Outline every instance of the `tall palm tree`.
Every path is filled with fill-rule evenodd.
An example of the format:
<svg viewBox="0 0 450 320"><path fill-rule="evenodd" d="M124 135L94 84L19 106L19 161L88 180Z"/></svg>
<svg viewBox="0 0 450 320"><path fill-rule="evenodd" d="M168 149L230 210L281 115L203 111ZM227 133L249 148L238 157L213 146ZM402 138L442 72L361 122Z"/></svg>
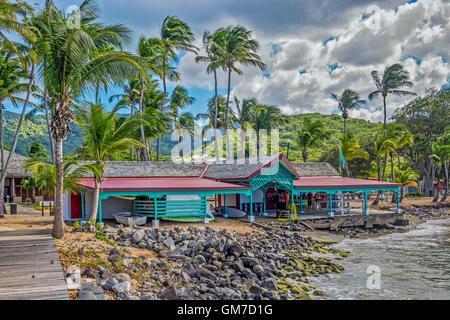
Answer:
<svg viewBox="0 0 450 320"><path fill-rule="evenodd" d="M90 89L94 88L96 83L112 84L117 83L125 77L139 76L153 68L135 55L117 50L94 54L98 48L108 44L120 50L128 38L129 30L121 25L105 26L95 21L100 15L92 0L85 0L80 7L80 24L78 28L72 28L63 12L56 8L53 3L47 1L45 10L37 17L43 44L48 50L42 53L39 71L49 93L52 118L51 124L53 135L55 139L55 161L57 176L57 185L55 197L55 216L53 230L54 237L62 238L64 234L64 227L62 207L63 193L63 179L62 142L71 133L69 125L73 120L73 114L71 108L76 105L76 100Z"/></svg>
<svg viewBox="0 0 450 320"><path fill-rule="evenodd" d="M190 134L190 135L194 135L195 133L195 128L194 130L195 122L195 118L192 113L188 112L184 112L179 116L177 121L175 125L177 129L175 130L184 130ZM182 162L184 162L184 158L183 149L180 144L179 153L179 154L182 160ZM183 138L184 137L180 136L178 138L178 142L181 144Z"/></svg>
<svg viewBox="0 0 450 320"><path fill-rule="evenodd" d="M242 70L238 68L238 65L246 67L255 67L263 70L267 67L262 61L260 56L256 53L259 46L257 41L252 38L252 31L238 25L219 29L215 38L214 43L215 48L218 58L215 63L220 66L225 66L228 73L227 96L225 112L225 129L228 129L228 122L229 104L231 88L231 73L234 72L241 76ZM230 148L229 138L227 133L227 148ZM229 150L227 150L227 154L229 154Z"/></svg>
<svg viewBox="0 0 450 320"><path fill-rule="evenodd" d="M390 148L388 153L390 158L391 166L391 182L395 182L394 158L395 153L398 153L398 150L402 149L404 146L413 144L413 136L405 126L400 124L390 124L387 128L387 135L393 143L393 148ZM394 204L396 200L395 195L393 192L392 201ZM400 160L398 166L398 170L400 170Z"/></svg>
<svg viewBox="0 0 450 320"><path fill-rule="evenodd" d="M344 120L344 136L346 133L346 123L348 116L348 111L362 105L366 104L366 100L361 99L359 95L354 91L350 89L345 89L341 95L341 96L335 95L337 94L332 93L331 96L334 99L338 102L338 109L342 112L342 116Z"/></svg>
<svg viewBox="0 0 450 320"><path fill-rule="evenodd" d="M217 163L219 160L219 154L217 137L218 119L218 93L217 70L221 67L225 72L227 67L223 64L223 60L220 60L217 54L217 47L216 43L218 42L218 30L212 34L207 31L204 31L202 40L203 46L206 53L205 56L198 55L195 59L196 62L204 62L208 63L206 70L208 74L212 72L214 77L214 106L215 108L213 120L214 136L214 145L215 149L216 161Z"/></svg>
<svg viewBox="0 0 450 320"><path fill-rule="evenodd" d="M147 147L138 141L127 137L128 133L140 127L142 123L139 119L134 118L122 122L120 126L117 126L117 112L119 108L115 108L110 112L105 112L103 105L89 104L86 108L76 107L75 119L83 133L83 143L84 149L88 158L94 160L97 168L94 172L94 193L92 205L91 218L96 221L98 212L100 188L105 168L105 161L112 160L116 160L121 157L123 153L127 152L130 146L145 148Z"/></svg>
<svg viewBox="0 0 450 320"><path fill-rule="evenodd" d="M396 145L394 140L389 137L384 130L379 130L375 135L374 143L376 160L377 168L377 177L378 181L383 181L384 179L385 170L382 170L381 162L383 157L386 159L387 154L395 149ZM378 191L377 196L374 201L372 205L377 205L380 199L381 191Z"/></svg>
<svg viewBox="0 0 450 320"><path fill-rule="evenodd" d="M32 10L29 4L22 1L11 2L11 1L2 0L0 3L0 47L4 50L11 52L18 56L25 68L27 67L29 61L23 53L22 45L10 39L9 35L13 34L18 36L26 42L32 43L36 41L36 35L35 33L26 22L28 16L32 14ZM23 18L24 22L19 18Z"/></svg>
<svg viewBox="0 0 450 320"><path fill-rule="evenodd" d="M435 193L433 200L433 202L437 202L439 200L440 186L440 180L441 172L442 168L447 161L449 160L450 156L450 145L445 145L441 144L438 142L434 142L431 147L432 153L430 156L436 168L436 179L437 181L435 185L436 186Z"/></svg>
<svg viewBox="0 0 450 320"><path fill-rule="evenodd" d="M237 112L237 117L236 122L240 125L241 133L241 154L245 155L245 150L246 144L245 139L250 121L254 110L255 106L257 106L257 102L255 98L249 99L244 99L241 103L237 97L234 97L234 101L236 106Z"/></svg>
<svg viewBox="0 0 450 320"><path fill-rule="evenodd" d="M160 108L163 109L165 105L167 94L167 88L166 81L168 80L172 81L179 80L179 75L172 63L177 60L177 52L181 51L197 53L198 48L193 45L194 36L189 25L183 21L174 16L167 16L163 21L160 31L159 38L152 38L146 39L144 38L140 40L140 51L144 53L148 57L153 57L155 62L158 67L163 85L163 100ZM159 161L160 145L161 137L159 136L157 140L156 160Z"/></svg>
<svg viewBox="0 0 450 320"><path fill-rule="evenodd" d="M376 90L370 93L368 97L371 102L379 95L381 95L383 99L384 123L384 128L386 131L387 113L386 99L389 93L395 96L400 96L417 95L413 92L400 89L404 87L410 88L414 85L409 79L409 72L405 69L403 65L398 63L396 64L386 66L386 67L380 79L379 71L372 71L371 74L376 86Z"/></svg>
<svg viewBox="0 0 450 320"><path fill-rule="evenodd" d="M297 137L297 143L299 147L302 151L303 162L307 162L308 158L308 150L311 148L322 145L324 140L329 139L329 134L323 122L319 120L314 121L309 117L305 117L302 122L302 126L298 132Z"/></svg>
<svg viewBox="0 0 450 320"><path fill-rule="evenodd" d="M179 110L184 109L187 105L191 105L195 101L194 97L189 96L188 91L185 87L181 86L176 86L172 92L169 100L168 107L172 115L174 125L174 129L176 134L177 140L179 143L179 130L181 127L178 121L179 114ZM181 152L181 146L182 145L178 144L180 154ZM183 119L187 121L187 118Z"/></svg>
<svg viewBox="0 0 450 320"><path fill-rule="evenodd" d="M443 162L444 176L444 195L441 199L441 202L445 202L447 198L448 191L449 175L450 149L449 151L450 141L450 126L448 126L443 134L437 138L437 144L441 147L445 149L441 154L442 162ZM443 147L446 146L448 147Z"/></svg>
<svg viewBox="0 0 450 320"><path fill-rule="evenodd" d="M277 128L284 123L285 123L285 119L278 108L274 106L266 105L251 105L249 112L249 117L248 121L253 129L257 132L256 139L257 154L257 158L260 159L260 152L261 144L260 137L258 132L263 129L267 130L268 135L272 129Z"/></svg>
<svg viewBox="0 0 450 320"><path fill-rule="evenodd" d="M346 173L348 177L350 176L349 167L349 161L356 159L369 159L369 155L366 150L362 149L353 133L347 132L340 137L339 142L339 147L345 160L345 167Z"/></svg>

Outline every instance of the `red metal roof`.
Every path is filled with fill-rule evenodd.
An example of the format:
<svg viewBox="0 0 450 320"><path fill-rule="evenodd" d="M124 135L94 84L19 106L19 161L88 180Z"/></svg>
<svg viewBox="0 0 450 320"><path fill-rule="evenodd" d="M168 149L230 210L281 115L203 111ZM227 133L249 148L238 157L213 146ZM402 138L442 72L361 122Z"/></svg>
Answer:
<svg viewBox="0 0 450 320"><path fill-rule="evenodd" d="M336 176L318 176L316 177L301 177L297 180L294 180L294 184L296 189L318 188L318 187L329 188L359 188L382 187L397 187L402 185L397 183L392 183L380 181L367 180Z"/></svg>
<svg viewBox="0 0 450 320"><path fill-rule="evenodd" d="M222 190L247 190L252 187L216 181L208 178L188 177L168 177L164 178L156 177L129 177L127 178L105 178L102 183L101 188L101 192L135 191L199 191ZM79 183L86 188L90 189L94 189L94 181L92 177L87 179L80 179Z"/></svg>

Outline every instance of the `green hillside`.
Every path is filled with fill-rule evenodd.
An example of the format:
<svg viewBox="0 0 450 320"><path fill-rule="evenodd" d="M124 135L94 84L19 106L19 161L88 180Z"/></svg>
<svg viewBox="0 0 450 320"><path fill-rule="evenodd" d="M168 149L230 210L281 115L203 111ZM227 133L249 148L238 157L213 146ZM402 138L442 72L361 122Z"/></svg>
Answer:
<svg viewBox="0 0 450 320"><path fill-rule="evenodd" d="M323 151L327 150L337 143L338 136L343 130L343 121L341 115L327 115L316 113L287 116L288 122L284 127L280 129L280 151L286 153L287 149L287 140L291 139L289 157L291 161L301 161L301 152L298 148L296 142L296 131L301 125L302 120L305 116L309 116L315 119L320 119L332 133L330 141L325 141L323 146L310 151L309 161L318 160ZM48 136L45 119L43 115L37 115L30 120L26 120L21 131L16 151L20 154L26 155L26 147L35 141L41 142L50 151ZM367 140L381 127L381 123L373 123L360 119L348 119L347 124L349 131L355 133L359 140ZM19 114L4 110L4 128L5 144L9 147L11 146L16 126L19 118ZM82 144L82 136L79 128L74 124L72 128L73 135L68 137L64 144L64 154L69 154ZM170 134L162 139L161 148L161 154L168 157L175 143L171 140ZM156 150L156 142L152 143L154 153Z"/></svg>
<svg viewBox="0 0 450 320"><path fill-rule="evenodd" d="M323 146L310 150L308 160L311 161L318 160L322 153L336 145L337 145L339 136L343 131L343 120L341 116L336 114L328 115L316 113L310 114L303 114L288 116L289 122L284 128L280 130L280 148L282 152L286 153L287 147L287 141L291 139L289 157L290 161L302 161L301 152L298 147L296 141L297 133L296 129L300 128L304 117L309 116L314 120L319 119L324 122L325 126L331 133L331 137L329 141L324 141ZM363 119L349 118L347 121L347 131L354 133L359 141L368 141L378 129L382 128L382 123L372 123Z"/></svg>
<svg viewBox="0 0 450 320"><path fill-rule="evenodd" d="M24 120L19 137L16 149L16 152L23 155L26 155L26 147L36 141L42 143L48 151L49 156L50 154L50 148L48 132L44 115L37 115L29 120ZM18 113L3 110L3 117L4 143L9 149L12 145L14 136L20 116ZM77 125L72 125L72 130L73 136L69 136L65 142L64 140L63 150L65 155L73 152L81 143L82 139L80 130Z"/></svg>

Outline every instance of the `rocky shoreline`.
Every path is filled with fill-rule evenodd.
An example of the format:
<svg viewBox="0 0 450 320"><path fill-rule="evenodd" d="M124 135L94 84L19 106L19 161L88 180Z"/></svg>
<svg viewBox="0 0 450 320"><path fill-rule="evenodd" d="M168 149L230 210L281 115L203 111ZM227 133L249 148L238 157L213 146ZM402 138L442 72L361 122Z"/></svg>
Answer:
<svg viewBox="0 0 450 320"><path fill-rule="evenodd" d="M339 273L343 271L343 267L332 261L344 258L350 253L328 247L325 243L300 234L307 230L302 224L270 222L265 224L255 224L255 230L244 234L228 232L226 229L216 230L206 225L192 225L185 229L179 227L171 228L150 228L128 227L120 225L108 225L100 232L96 232L96 238L103 240L104 249L97 252L83 241L71 245L62 255L66 271L66 279L80 279L82 284L71 298L82 300L102 300L109 299L144 300L169 299L185 300L189 299L200 300L233 299L267 300L320 299L327 294L310 286L308 277L329 273ZM346 228L326 232L349 238L361 238L411 230L420 223L430 219L449 218L448 209L444 207L433 207L419 208L412 207L404 209L404 218L415 217L417 221L406 226L384 225L372 229L356 228ZM87 224L82 228L74 228L73 232L94 236L96 229ZM133 248L153 254L151 258L133 253Z"/></svg>
<svg viewBox="0 0 450 320"><path fill-rule="evenodd" d="M118 246L108 250L106 259L96 259L97 263L83 263L81 267L75 263L67 267L66 272L67 279L81 278L82 285L77 292L76 299L83 300L126 299L131 300L176 299L184 300L189 299L211 300L220 299L242 299L259 300L266 299L277 300L318 298L327 294L308 286L308 277L315 275L334 272L341 272L344 268L328 259L312 257L323 254L332 254L347 257L347 252L327 248L324 244L298 234L303 228L294 224L278 224L276 230L266 230L264 234L255 231L247 234L230 233L225 230L215 230L209 227L200 227L193 225L186 230L179 228L139 228L119 226L106 226L101 234ZM74 245L70 253L70 261L83 261L83 256L90 255L95 259L95 253ZM156 259L132 256L129 248L134 247L152 251L157 255ZM89 233L89 227L76 230Z"/></svg>

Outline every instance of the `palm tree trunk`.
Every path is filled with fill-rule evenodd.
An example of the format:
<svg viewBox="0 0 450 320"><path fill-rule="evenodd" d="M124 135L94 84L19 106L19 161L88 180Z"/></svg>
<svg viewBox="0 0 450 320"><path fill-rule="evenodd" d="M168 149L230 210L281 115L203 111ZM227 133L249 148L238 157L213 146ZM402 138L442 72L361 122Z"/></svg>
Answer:
<svg viewBox="0 0 450 320"><path fill-rule="evenodd" d="M165 102L166 94L167 90L166 85L165 76L162 77L163 83L163 96L161 110L163 110ZM156 159L157 163L159 161L160 149L161 135L158 135L157 141L156 152Z"/></svg>
<svg viewBox="0 0 450 320"><path fill-rule="evenodd" d="M349 168L348 159L345 164L347 177L350 177L349 170Z"/></svg>
<svg viewBox="0 0 450 320"><path fill-rule="evenodd" d="M377 180L380 181L381 177L381 160L377 155L377 161L376 159L377 165ZM376 196L372 204L372 206L377 206L380 200L381 191L378 191Z"/></svg>
<svg viewBox="0 0 450 320"><path fill-rule="evenodd" d="M100 185L100 181L98 179L94 178L94 188L92 206L91 216L90 218L91 220L92 218L95 223L97 220L97 219L99 204Z"/></svg>
<svg viewBox="0 0 450 320"><path fill-rule="evenodd" d="M226 104L225 111L225 119L226 139L227 146L226 150L227 154L226 153L226 158L227 160L230 156L231 158L230 144L228 132L228 119L229 107L229 103L231 84L231 68L229 68L228 71L228 84Z"/></svg>
<svg viewBox="0 0 450 320"><path fill-rule="evenodd" d="M435 189L436 191L433 199L432 202L437 202L439 200L440 188L440 175L442 166L440 165L439 164L436 173L436 177L437 181Z"/></svg>
<svg viewBox="0 0 450 320"><path fill-rule="evenodd" d="M3 113L3 105L0 101L0 145L1 153L0 157L1 164L0 166L2 174L4 170L4 155L3 136L3 123L2 125L3 119L2 120ZM0 211L0 217L4 217L3 216L6 212L6 207L4 201L4 190L1 194L1 198L0 205L3 207Z"/></svg>
<svg viewBox="0 0 450 320"><path fill-rule="evenodd" d="M36 191L34 186L32 186L31 191L31 198L33 203L37 202L36 201Z"/></svg>
<svg viewBox="0 0 450 320"><path fill-rule="evenodd" d="M303 162L307 162L308 156L308 152L305 148L304 150L303 148L302 153Z"/></svg>
<svg viewBox="0 0 450 320"><path fill-rule="evenodd" d="M141 117L143 116L143 106L144 86L144 82L142 78L141 80L141 88L139 104L139 109ZM141 141L143 145L146 145L146 142L144 128L142 124L141 125L140 127ZM144 161L148 161L149 158L148 151L146 148L141 148L144 150L142 150Z"/></svg>
<svg viewBox="0 0 450 320"><path fill-rule="evenodd" d="M4 187L8 168L11 158L15 151L17 144L22 124L25 117L25 113L28 106L29 101L34 80L34 75L35 65L32 61L26 96L22 110L22 112L18 122L13 142L11 149L5 164L4 163L3 169L1 173L0 188L0 215L3 215L4 211ZM1 147L3 151L3 143Z"/></svg>
<svg viewBox="0 0 450 320"><path fill-rule="evenodd" d="M446 160L444 163L444 191L445 191L444 195L441 199L441 202L445 202L447 198L448 190L448 164Z"/></svg>
<svg viewBox="0 0 450 320"><path fill-rule="evenodd" d="M50 124L48 108L48 101L47 92L48 91L44 90L44 108L46 120L47 127L48 131L50 148L52 162L54 165L55 158L54 145L53 136L51 132L51 128Z"/></svg>
<svg viewBox="0 0 450 320"><path fill-rule="evenodd" d="M219 158L219 153L217 137L217 128L218 110L218 106L217 102L218 92L217 85L218 87L217 80L217 73L215 69L214 71L214 77L215 89L214 104L215 108L214 121L214 143L215 151L216 163L218 163L220 159Z"/></svg>
<svg viewBox="0 0 450 320"><path fill-rule="evenodd" d="M54 221L52 233L54 238L60 239L64 237L64 232L63 209L63 162L63 140L60 132L56 132L55 137L55 156L56 178L55 203L54 210Z"/></svg>
<svg viewBox="0 0 450 320"><path fill-rule="evenodd" d="M383 101L384 117L384 122L383 129L384 127L384 132L386 132L386 129L387 115L386 98L385 94L384 96L383 94Z"/></svg>
<svg viewBox="0 0 450 320"><path fill-rule="evenodd" d="M394 156L392 152L390 153L391 167L391 178L393 183L395 183L395 179L394 162ZM396 196L394 191L393 193L391 202L394 203L396 203Z"/></svg>

